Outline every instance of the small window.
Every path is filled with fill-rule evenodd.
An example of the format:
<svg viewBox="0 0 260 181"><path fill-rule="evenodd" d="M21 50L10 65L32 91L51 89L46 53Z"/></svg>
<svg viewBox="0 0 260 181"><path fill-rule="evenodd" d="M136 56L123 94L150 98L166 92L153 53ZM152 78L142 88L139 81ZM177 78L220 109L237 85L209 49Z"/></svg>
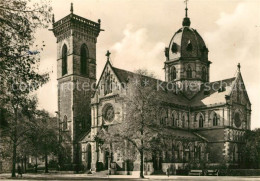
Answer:
<svg viewBox="0 0 260 181"><path fill-rule="evenodd" d="M160 120L160 124L163 125L167 125L167 111L164 109L161 110L161 115L159 116L161 116Z"/></svg>
<svg viewBox="0 0 260 181"><path fill-rule="evenodd" d="M199 120L199 126L201 129L204 125L204 119L202 115L200 115Z"/></svg>
<svg viewBox="0 0 260 181"><path fill-rule="evenodd" d="M213 120L213 126L218 126L218 118L216 113L214 113Z"/></svg>
<svg viewBox="0 0 260 181"><path fill-rule="evenodd" d="M178 51L178 47L176 43L173 43L171 49L172 53L177 53Z"/></svg>
<svg viewBox="0 0 260 181"><path fill-rule="evenodd" d="M192 78L192 70L190 66L191 65L189 65L186 71L187 78Z"/></svg>
<svg viewBox="0 0 260 181"><path fill-rule="evenodd" d="M186 49L188 51L192 51L193 49L193 47L190 40L189 39Z"/></svg>
<svg viewBox="0 0 260 181"><path fill-rule="evenodd" d="M63 130L67 130L68 129L67 116L65 115L63 119Z"/></svg>
<svg viewBox="0 0 260 181"><path fill-rule="evenodd" d="M184 129L185 125L186 119L185 113L182 117L182 126Z"/></svg>
<svg viewBox="0 0 260 181"><path fill-rule="evenodd" d="M176 119L173 111L172 116L172 126L175 126L175 119Z"/></svg>
<svg viewBox="0 0 260 181"><path fill-rule="evenodd" d="M172 66L170 69L170 81L172 81L176 79L176 70L175 66Z"/></svg>

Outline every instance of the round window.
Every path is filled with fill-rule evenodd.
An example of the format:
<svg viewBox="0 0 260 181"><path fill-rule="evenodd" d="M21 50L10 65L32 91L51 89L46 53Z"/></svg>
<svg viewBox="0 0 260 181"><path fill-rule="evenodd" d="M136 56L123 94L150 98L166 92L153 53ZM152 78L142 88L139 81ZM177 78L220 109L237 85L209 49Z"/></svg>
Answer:
<svg viewBox="0 0 260 181"><path fill-rule="evenodd" d="M110 104L108 104L104 106L103 111L103 118L105 121L112 122L114 118L115 114L114 113L114 109L112 105Z"/></svg>
<svg viewBox="0 0 260 181"><path fill-rule="evenodd" d="M241 126L241 122L240 115L239 113L235 113L234 122L236 127L240 127Z"/></svg>

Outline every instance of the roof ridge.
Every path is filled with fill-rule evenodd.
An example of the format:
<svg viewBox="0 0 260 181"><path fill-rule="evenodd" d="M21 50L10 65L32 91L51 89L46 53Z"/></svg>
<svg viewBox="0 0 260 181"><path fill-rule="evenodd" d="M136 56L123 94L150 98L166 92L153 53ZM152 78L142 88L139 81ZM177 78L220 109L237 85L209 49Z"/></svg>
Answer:
<svg viewBox="0 0 260 181"><path fill-rule="evenodd" d="M128 73L130 73L136 75L140 75L144 77L146 77L150 79L158 80L163 82L167 82L160 79L148 76L149 75L144 75L140 74L127 70L120 68L115 67L112 65L110 66L114 69L116 69L120 71L124 71Z"/></svg>
<svg viewBox="0 0 260 181"><path fill-rule="evenodd" d="M232 78L228 78L224 79L211 82L208 83L213 83L217 82L230 80L235 79L237 78L235 77L230 77Z"/></svg>

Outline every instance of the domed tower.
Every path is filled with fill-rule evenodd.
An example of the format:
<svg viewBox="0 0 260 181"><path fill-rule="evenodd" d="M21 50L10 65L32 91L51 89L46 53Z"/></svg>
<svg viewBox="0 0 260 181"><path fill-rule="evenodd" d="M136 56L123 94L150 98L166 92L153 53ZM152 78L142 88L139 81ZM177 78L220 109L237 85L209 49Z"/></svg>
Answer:
<svg viewBox="0 0 260 181"><path fill-rule="evenodd" d="M197 31L190 27L191 22L187 14L188 9L186 6L186 15L183 21L182 26L173 36L168 47L165 50L166 61L165 62L165 78L167 82L176 82L177 85L188 88L192 86L196 86L198 87L202 84L209 81L209 68L211 63L208 59L208 49L204 41ZM189 91L189 89L185 89L182 91L188 98L192 98L195 95L197 91Z"/></svg>

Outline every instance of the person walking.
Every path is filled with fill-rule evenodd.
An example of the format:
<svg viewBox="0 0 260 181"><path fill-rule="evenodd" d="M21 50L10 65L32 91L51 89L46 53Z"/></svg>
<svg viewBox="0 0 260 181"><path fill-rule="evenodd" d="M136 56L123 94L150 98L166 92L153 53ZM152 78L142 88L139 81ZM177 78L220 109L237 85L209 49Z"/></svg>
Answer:
<svg viewBox="0 0 260 181"><path fill-rule="evenodd" d="M169 178L170 173L170 169L169 164L166 170L166 173Z"/></svg>
<svg viewBox="0 0 260 181"><path fill-rule="evenodd" d="M18 165L18 170L17 168L18 174L18 178L19 176L19 174L21 178L22 176L22 170L20 165Z"/></svg>

